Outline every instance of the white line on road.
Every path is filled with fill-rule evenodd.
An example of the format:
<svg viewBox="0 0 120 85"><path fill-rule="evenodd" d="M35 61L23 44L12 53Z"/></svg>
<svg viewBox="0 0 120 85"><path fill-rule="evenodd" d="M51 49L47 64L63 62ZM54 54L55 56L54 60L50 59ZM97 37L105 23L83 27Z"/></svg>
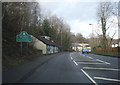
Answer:
<svg viewBox="0 0 120 85"><path fill-rule="evenodd" d="M97 61L104 62L104 61L97 59L96 58Z"/></svg>
<svg viewBox="0 0 120 85"><path fill-rule="evenodd" d="M73 59L73 63L74 62L77 67L78 65Z"/></svg>
<svg viewBox="0 0 120 85"><path fill-rule="evenodd" d="M96 59L96 60L107 64L111 64L105 61L99 60L101 59Z"/></svg>
<svg viewBox="0 0 120 85"><path fill-rule="evenodd" d="M82 68L81 71L92 81L95 85L99 85L86 73Z"/></svg>
<svg viewBox="0 0 120 85"><path fill-rule="evenodd" d="M93 59L92 57L88 57L88 58Z"/></svg>
<svg viewBox="0 0 120 85"><path fill-rule="evenodd" d="M78 65L71 56L70 54L71 59L75 64L77 67Z"/></svg>
<svg viewBox="0 0 120 85"><path fill-rule="evenodd" d="M108 68L100 68L88 67L83 67L83 69L88 69L101 70L107 70L116 71L120 71L120 69Z"/></svg>
<svg viewBox="0 0 120 85"><path fill-rule="evenodd" d="M85 57L92 58L88 56L87 56Z"/></svg>
<svg viewBox="0 0 120 85"><path fill-rule="evenodd" d="M105 78L101 77L94 77L94 79L99 79L104 80L113 81L120 82L120 80L116 79Z"/></svg>
<svg viewBox="0 0 120 85"><path fill-rule="evenodd" d="M97 60L95 60L79 60L76 62L93 62Z"/></svg>
<svg viewBox="0 0 120 85"><path fill-rule="evenodd" d="M106 64L111 64L105 61L99 60L101 59L96 59L96 60ZM93 59L93 58L89 56L85 56L87 57L91 59ZM84 56L86 55L82 55Z"/></svg>
<svg viewBox="0 0 120 85"><path fill-rule="evenodd" d="M106 64L110 64L111 63L105 62Z"/></svg>
<svg viewBox="0 0 120 85"><path fill-rule="evenodd" d="M92 59L94 58L84 55L82 55L87 57L91 59Z"/></svg>
<svg viewBox="0 0 120 85"><path fill-rule="evenodd" d="M84 64L106 64L104 63L93 63L83 62L79 62L77 63Z"/></svg>

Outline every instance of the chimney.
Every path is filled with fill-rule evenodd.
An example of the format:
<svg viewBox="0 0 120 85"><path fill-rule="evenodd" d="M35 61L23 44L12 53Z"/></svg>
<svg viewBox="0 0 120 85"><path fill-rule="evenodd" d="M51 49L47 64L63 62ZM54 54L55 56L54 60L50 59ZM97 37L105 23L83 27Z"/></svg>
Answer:
<svg viewBox="0 0 120 85"><path fill-rule="evenodd" d="M48 40L50 40L50 37L48 36L40 36Z"/></svg>

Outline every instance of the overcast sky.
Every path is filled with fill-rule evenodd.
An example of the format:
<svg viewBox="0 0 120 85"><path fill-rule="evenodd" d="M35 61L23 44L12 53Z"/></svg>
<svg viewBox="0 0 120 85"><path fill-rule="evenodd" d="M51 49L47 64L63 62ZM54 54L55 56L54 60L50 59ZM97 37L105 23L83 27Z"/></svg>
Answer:
<svg viewBox="0 0 120 85"><path fill-rule="evenodd" d="M70 1L72 2L40 2L41 7L46 10L46 9L50 11L52 14L56 14L58 17L62 17L70 26L71 28L71 32L76 33L74 34L79 33L80 33L85 37L87 38L92 32L92 25L88 25L91 24L93 24L93 27L95 30L97 21L96 16L96 14L98 2L79 2L75 1L77 2L73 1L74 2ZM115 38L118 36L116 33Z"/></svg>

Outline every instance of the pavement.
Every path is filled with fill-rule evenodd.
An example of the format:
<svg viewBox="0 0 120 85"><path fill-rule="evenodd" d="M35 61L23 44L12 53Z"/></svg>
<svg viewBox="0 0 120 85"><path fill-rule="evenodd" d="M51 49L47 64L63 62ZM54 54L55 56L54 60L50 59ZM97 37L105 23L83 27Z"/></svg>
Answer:
<svg viewBox="0 0 120 85"><path fill-rule="evenodd" d="M117 84L119 85L120 83L120 78L119 74L120 70L119 64L120 58L114 57L105 56L90 54L92 53L87 54L83 54L80 52L69 52L65 53L62 53L50 55L44 56L42 58L38 58L32 61L16 67L17 68L10 69L9 71L3 72L3 83L83 83L81 84L85 83L98 85L102 85L104 83L108 83L116 85Z"/></svg>

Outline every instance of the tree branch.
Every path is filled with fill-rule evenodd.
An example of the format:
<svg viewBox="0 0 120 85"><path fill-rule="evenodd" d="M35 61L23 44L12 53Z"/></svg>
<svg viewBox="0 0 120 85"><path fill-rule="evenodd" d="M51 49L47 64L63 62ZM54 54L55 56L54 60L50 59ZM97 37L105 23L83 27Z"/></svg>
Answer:
<svg viewBox="0 0 120 85"><path fill-rule="evenodd" d="M115 29L115 31L111 38L109 45L112 43L113 39L114 35L115 37L116 31Z"/></svg>
<svg viewBox="0 0 120 85"><path fill-rule="evenodd" d="M113 23L114 19L111 21L111 23L106 30L108 30Z"/></svg>

